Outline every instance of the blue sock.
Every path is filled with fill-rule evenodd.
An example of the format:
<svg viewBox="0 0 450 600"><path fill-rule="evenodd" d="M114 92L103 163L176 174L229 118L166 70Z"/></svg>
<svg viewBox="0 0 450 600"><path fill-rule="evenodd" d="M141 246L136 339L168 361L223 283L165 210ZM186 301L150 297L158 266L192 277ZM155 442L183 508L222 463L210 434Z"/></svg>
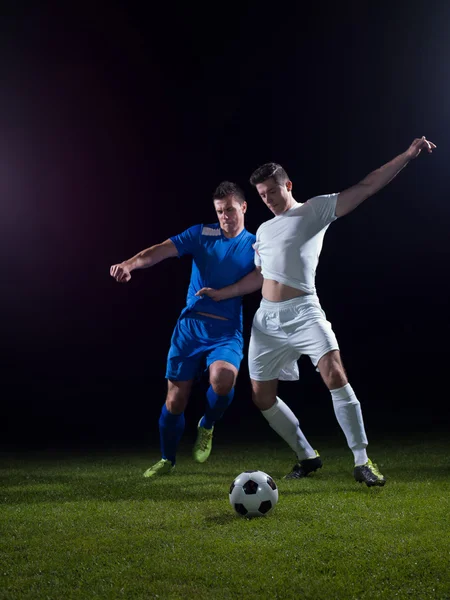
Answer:
<svg viewBox="0 0 450 600"><path fill-rule="evenodd" d="M185 427L185 418L183 413L177 415L169 412L164 404L162 408L159 421L160 441L160 445L162 454L162 458L170 460L174 466L176 460L176 452Z"/></svg>
<svg viewBox="0 0 450 600"><path fill-rule="evenodd" d="M220 396L216 394L211 385L207 391L207 406L203 417L199 425L207 429L212 429L214 422L219 420L223 415L225 411L232 402L234 395L234 389L233 387L227 396Z"/></svg>

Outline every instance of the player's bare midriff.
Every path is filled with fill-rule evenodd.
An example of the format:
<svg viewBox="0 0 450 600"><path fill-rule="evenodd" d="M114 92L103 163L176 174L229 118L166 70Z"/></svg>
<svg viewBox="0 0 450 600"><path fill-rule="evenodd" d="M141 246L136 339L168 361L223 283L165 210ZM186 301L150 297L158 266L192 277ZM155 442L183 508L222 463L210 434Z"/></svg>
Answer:
<svg viewBox="0 0 450 600"><path fill-rule="evenodd" d="M302 291L297 289L278 282L274 280L264 279L262 290L262 294L263 298L269 301L274 302L281 302L306 295L306 293Z"/></svg>
<svg viewBox="0 0 450 600"><path fill-rule="evenodd" d="M198 311L194 311L198 314L216 319L223 320L228 320L230 319L221 316L215 315L208 313Z"/></svg>

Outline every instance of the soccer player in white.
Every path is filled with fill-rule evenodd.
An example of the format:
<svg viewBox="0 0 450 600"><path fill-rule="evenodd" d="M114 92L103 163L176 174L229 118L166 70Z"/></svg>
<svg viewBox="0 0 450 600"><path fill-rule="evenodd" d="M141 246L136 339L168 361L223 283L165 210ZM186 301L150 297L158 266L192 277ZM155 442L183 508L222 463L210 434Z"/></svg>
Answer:
<svg viewBox="0 0 450 600"><path fill-rule="evenodd" d="M255 254L256 267L263 275L262 300L253 320L248 359L254 402L272 427L296 453L298 462L286 477L291 479L304 477L322 466L320 456L311 446L300 428L298 420L292 411L277 395L278 380L297 380L299 375L297 362L301 355L308 355L330 391L336 417L355 459L354 477L359 482L364 482L369 486L383 486L386 479L367 455L367 441L360 404L346 376L335 334L321 307L315 288L315 275L325 233L331 222L349 213L391 181L407 164L425 149L430 153L436 146L424 137L414 140L406 151L367 176L357 184L339 193L314 197L303 203L296 202L292 194L292 183L284 169L276 163L268 163L255 170L250 179L263 201L275 216L260 226L256 233ZM249 293L248 276L239 282L221 290L201 290L217 301L242 292ZM254 290L258 289L255 278Z"/></svg>

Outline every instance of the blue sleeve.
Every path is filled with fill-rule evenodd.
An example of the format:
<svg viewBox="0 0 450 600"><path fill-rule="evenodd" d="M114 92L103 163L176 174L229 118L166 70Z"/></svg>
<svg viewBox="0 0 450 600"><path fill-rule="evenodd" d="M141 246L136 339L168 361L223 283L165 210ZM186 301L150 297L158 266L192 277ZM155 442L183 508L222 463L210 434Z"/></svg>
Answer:
<svg viewBox="0 0 450 600"><path fill-rule="evenodd" d="M193 255L198 248L202 226L200 225L194 225L181 233L175 236L168 238L173 242L177 249L178 253L180 257L187 254Z"/></svg>

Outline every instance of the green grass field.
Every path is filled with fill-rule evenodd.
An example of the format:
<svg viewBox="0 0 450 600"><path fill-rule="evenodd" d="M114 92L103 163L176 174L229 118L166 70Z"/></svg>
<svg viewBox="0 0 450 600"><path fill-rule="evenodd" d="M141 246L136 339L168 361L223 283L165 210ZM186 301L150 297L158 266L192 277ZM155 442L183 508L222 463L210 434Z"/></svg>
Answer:
<svg viewBox="0 0 450 600"><path fill-rule="evenodd" d="M215 444L210 460L202 466L191 461L189 447L183 445L175 473L151 482L142 477L142 472L159 457L157 452L107 452L18 454L1 456L0 575L0 599L84 599L251 599L450 599L450 577L449 444L445 441L381 441L370 445L370 454L389 480L384 488L370 489L353 481L351 454L340 440L318 444L325 468L304 480L288 483L281 478L293 464L291 451L276 443L249 446ZM248 521L234 514L228 500L229 485L236 475L247 469L261 469L272 475L279 486L279 503L269 516Z"/></svg>

